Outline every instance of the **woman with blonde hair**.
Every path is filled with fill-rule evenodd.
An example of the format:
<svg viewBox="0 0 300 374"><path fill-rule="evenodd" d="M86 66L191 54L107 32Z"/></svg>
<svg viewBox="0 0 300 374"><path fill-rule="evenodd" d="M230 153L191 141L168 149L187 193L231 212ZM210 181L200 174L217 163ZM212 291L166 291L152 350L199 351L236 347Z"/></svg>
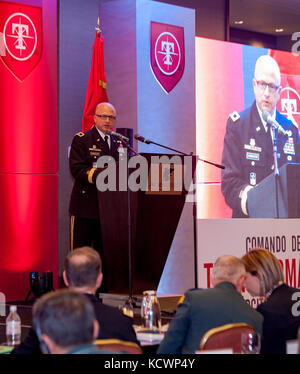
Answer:
<svg viewBox="0 0 300 374"><path fill-rule="evenodd" d="M261 296L265 297L265 301L258 305L257 309L264 317L261 353L286 353L286 341L296 339L299 326L300 326L300 307L296 308L295 303L300 297L300 290L289 286L284 281L284 277L282 267L278 259L272 253L265 249L261 248L254 248L241 258L246 268L245 287L251 296Z"/></svg>

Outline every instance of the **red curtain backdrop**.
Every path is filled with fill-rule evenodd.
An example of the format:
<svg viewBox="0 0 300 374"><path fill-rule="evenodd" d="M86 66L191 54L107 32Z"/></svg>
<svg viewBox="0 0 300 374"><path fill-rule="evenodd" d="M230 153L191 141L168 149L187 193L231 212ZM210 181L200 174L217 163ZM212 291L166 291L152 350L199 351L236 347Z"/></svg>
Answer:
<svg viewBox="0 0 300 374"><path fill-rule="evenodd" d="M96 105L101 102L107 102L108 100L107 92L106 87L106 82L104 64L104 54L103 47L104 41L102 37L100 32L97 31L93 47L92 61L90 75L87 88L84 110L82 125L82 130L83 132L88 130L92 127L94 123L93 119Z"/></svg>
<svg viewBox="0 0 300 374"><path fill-rule="evenodd" d="M0 261L0 292L4 293L7 301L24 300L29 289L29 271L43 272L48 270L53 272L54 286L57 287L58 269L58 196L57 192L58 178L58 134L57 111L57 0L48 1L30 1L40 11L42 31L39 35L42 47L40 59L30 72L23 80L17 79L4 62L0 60L0 122L1 129L0 144L0 188L2 199L2 203L0 211L0 232L1 238ZM17 12L26 13L29 7L18 1L14 3L0 1L0 5L11 5L11 15ZM0 12L0 32L3 32L4 25L9 15Z"/></svg>

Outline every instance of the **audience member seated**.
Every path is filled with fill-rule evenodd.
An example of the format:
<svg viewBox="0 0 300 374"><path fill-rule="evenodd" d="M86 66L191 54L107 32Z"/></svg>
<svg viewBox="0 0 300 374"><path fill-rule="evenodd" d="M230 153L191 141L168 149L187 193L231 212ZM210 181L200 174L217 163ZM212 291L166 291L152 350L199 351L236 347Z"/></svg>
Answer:
<svg viewBox="0 0 300 374"><path fill-rule="evenodd" d="M294 310L293 306L300 297L300 290L289 286L284 283L283 271L279 261L272 253L265 249L255 248L242 257L247 273L246 272L245 286L248 292L253 296L263 296L266 298L264 302L258 305L257 310L264 316L262 341L261 348L261 353L271 354L286 353L286 341L296 339L300 321L299 310ZM298 298L293 299L293 294L298 292Z"/></svg>
<svg viewBox="0 0 300 374"><path fill-rule="evenodd" d="M241 294L245 278L245 266L241 260L232 256L221 256L215 263L212 272L212 283L215 288L209 289L194 289L186 292L184 300L178 307L174 318L171 322L168 330L156 353L168 354L177 353L194 353L199 349L199 345L202 337L205 332L211 329L225 324L237 322L243 322L252 326L258 333L262 334L262 327L263 317L248 304L243 298Z"/></svg>
<svg viewBox="0 0 300 374"><path fill-rule="evenodd" d="M116 339L130 341L139 344L133 326L133 319L125 315L117 308L103 304L95 295L97 290L101 284L103 276L101 270L101 260L97 251L89 247L82 247L70 252L65 258L63 274L63 278L66 285L70 289L81 293L85 295L93 305L96 317L101 327L97 339ZM25 354L40 353L39 343L34 330L31 328L27 336L22 343L11 352L14 354Z"/></svg>
<svg viewBox="0 0 300 374"><path fill-rule="evenodd" d="M95 317L93 306L83 295L77 292L68 290L58 290L60 291L49 292L36 301L33 308L33 327L38 337L42 352L45 354L95 354L112 353L114 352L100 350L97 346L92 343L95 338L98 334L99 324Z"/></svg>

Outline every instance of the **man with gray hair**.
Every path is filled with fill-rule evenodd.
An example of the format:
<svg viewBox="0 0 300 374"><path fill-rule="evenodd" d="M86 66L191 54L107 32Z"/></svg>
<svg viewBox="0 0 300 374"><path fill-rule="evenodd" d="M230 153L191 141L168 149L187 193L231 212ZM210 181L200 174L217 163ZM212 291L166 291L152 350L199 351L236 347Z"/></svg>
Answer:
<svg viewBox="0 0 300 374"><path fill-rule="evenodd" d="M180 353L190 354L199 349L201 339L205 332L211 329L225 324L242 322L251 325L258 333L262 334L262 329L263 317L248 304L243 298L241 294L245 277L245 268L241 260L233 256L222 256L216 260L212 273L212 280L213 288L207 289L193 289L186 292L183 302L179 304L176 314L172 321L166 334L158 349L157 353L167 354Z"/></svg>
<svg viewBox="0 0 300 374"><path fill-rule="evenodd" d="M274 171L274 153L273 148L274 136L269 123L276 121L280 126L282 131L275 130L275 140L277 140L278 168L287 163L300 162L300 148L299 129L275 108L280 96L281 85L280 69L275 59L268 55L258 57L255 67L253 85L255 100L251 107L240 113L234 112L230 114L227 122L222 161L225 168L222 172L222 191L226 202L232 209L232 218L245 218L249 217L247 203L249 190L253 188Z"/></svg>

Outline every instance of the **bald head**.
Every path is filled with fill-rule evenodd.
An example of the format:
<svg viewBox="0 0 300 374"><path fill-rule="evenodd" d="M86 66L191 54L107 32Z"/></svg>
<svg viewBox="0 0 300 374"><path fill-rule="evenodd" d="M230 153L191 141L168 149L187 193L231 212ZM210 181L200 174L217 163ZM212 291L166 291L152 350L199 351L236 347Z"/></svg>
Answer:
<svg viewBox="0 0 300 374"><path fill-rule="evenodd" d="M108 102L102 102L97 105L95 110L94 121L95 125L102 133L106 134L107 132L108 131L113 129L114 123L116 119L116 110L114 106Z"/></svg>
<svg viewBox="0 0 300 374"><path fill-rule="evenodd" d="M279 100L280 92L280 82L281 80L279 67L277 63L270 55L264 55L259 57L256 63L254 74L253 85L256 102L258 108L263 112L265 110L271 114L273 114L276 108L277 101Z"/></svg>
<svg viewBox="0 0 300 374"><path fill-rule="evenodd" d="M101 260L99 254L93 248L87 247L82 247L76 249L68 254L64 262L64 270L66 275L66 279L68 283L71 287L94 287L101 272Z"/></svg>
<svg viewBox="0 0 300 374"><path fill-rule="evenodd" d="M99 110L101 111L106 108L109 108L113 110L116 116L116 110L115 108L111 103L107 102L102 102L98 104L97 105L95 109L96 114L98 109L99 112Z"/></svg>
<svg viewBox="0 0 300 374"><path fill-rule="evenodd" d="M270 75L274 77L275 83L278 86L280 86L281 79L279 66L278 65L275 59L268 55L264 55L262 56L261 56L257 59L255 67L254 76L256 80L260 80L261 76L265 74Z"/></svg>

